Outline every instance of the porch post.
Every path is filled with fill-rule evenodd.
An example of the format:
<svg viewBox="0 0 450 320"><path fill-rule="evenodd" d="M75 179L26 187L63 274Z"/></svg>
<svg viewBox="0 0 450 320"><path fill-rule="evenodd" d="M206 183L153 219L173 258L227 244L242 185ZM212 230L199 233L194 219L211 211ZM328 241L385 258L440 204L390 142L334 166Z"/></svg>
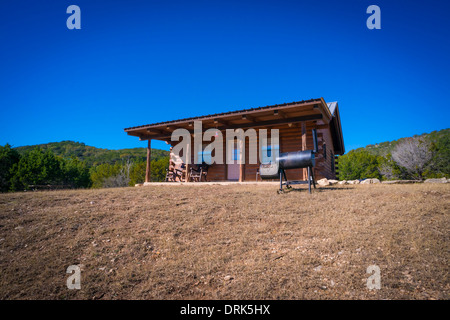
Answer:
<svg viewBox="0 0 450 320"><path fill-rule="evenodd" d="M189 181L189 175L190 167L189 165L191 161L191 146L189 142L186 147L186 159L185 168L186 172L185 173L185 182L188 183Z"/></svg>
<svg viewBox="0 0 450 320"><path fill-rule="evenodd" d="M302 143L301 149L302 151L306 150L307 146L307 142L306 123L304 120L302 123L301 121L301 125ZM308 176L307 168L303 168L303 180L306 180Z"/></svg>
<svg viewBox="0 0 450 320"><path fill-rule="evenodd" d="M147 154L146 169L145 182L150 182L151 180L151 139L148 139Z"/></svg>
<svg viewBox="0 0 450 320"><path fill-rule="evenodd" d="M244 141L239 141L239 182L243 182L244 180L244 165L245 159L243 156L243 151L245 141L245 137L244 136Z"/></svg>

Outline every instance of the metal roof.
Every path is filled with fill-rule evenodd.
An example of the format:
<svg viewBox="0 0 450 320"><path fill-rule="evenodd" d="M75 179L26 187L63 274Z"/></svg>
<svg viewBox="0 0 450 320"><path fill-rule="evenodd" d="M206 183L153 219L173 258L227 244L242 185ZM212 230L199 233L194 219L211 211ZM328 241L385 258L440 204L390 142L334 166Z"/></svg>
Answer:
<svg viewBox="0 0 450 320"><path fill-rule="evenodd" d="M177 122L199 120L204 118L219 117L227 115L239 114L240 113L252 111L267 110L285 106L305 103L318 102L318 103L323 100L319 97L318 99L314 99L298 101L287 103L272 105L268 106L245 109L220 113L206 115L186 118L174 120L155 123L138 126L131 127L123 129L126 131L134 129L143 128L151 126L164 125L173 123Z"/></svg>
<svg viewBox="0 0 450 320"><path fill-rule="evenodd" d="M135 133L153 127L160 127L172 124L178 124L184 122L191 122L197 120L205 120L237 115L250 113L250 114L261 111L266 111L289 108L292 106L306 104L313 104L317 103L325 114L324 114L330 122L330 128L333 133L333 142L337 154L341 154L345 153L345 150L340 119L338 101L327 103L321 98L317 99L312 99L279 104L253 108L231 111L200 116L160 122L144 125L131 127L123 129L130 135L138 136L140 135Z"/></svg>

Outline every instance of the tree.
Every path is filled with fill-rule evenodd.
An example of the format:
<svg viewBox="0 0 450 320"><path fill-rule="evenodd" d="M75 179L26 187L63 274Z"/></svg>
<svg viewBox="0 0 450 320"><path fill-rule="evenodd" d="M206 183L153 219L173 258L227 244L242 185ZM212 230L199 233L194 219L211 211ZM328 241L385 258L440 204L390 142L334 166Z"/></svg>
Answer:
<svg viewBox="0 0 450 320"><path fill-rule="evenodd" d="M429 142L424 139L418 137L406 139L400 143L395 148L392 153L392 159L400 166L406 169L407 173L414 179L423 180L425 170L430 164L431 159L433 158L433 154L430 149L431 146Z"/></svg>
<svg viewBox="0 0 450 320"><path fill-rule="evenodd" d="M158 181L164 181L166 176L166 169L168 169L169 165L169 157L164 157L157 160L153 160L151 163L151 180L155 182Z"/></svg>
<svg viewBox="0 0 450 320"><path fill-rule="evenodd" d="M91 185L91 181L89 172L89 168L87 166L85 161L81 161L75 157L71 157L70 159L63 161L63 179L65 185L70 185L75 188L89 188Z"/></svg>
<svg viewBox="0 0 450 320"><path fill-rule="evenodd" d="M169 157L164 157L160 158L151 160L151 181L156 182L164 181L166 176L166 170L169 165ZM134 162L130 172L130 180L129 185L132 186L139 183L143 183L145 180L146 164L146 160L142 161Z"/></svg>
<svg viewBox="0 0 450 320"><path fill-rule="evenodd" d="M102 164L92 167L90 172L90 176L92 183L92 187L95 188L102 188L105 180L111 177L119 174L121 168L121 164L117 163L113 165L107 163L103 164Z"/></svg>
<svg viewBox="0 0 450 320"><path fill-rule="evenodd" d="M121 165L118 173L107 178L103 181L103 187L107 188L118 187L125 187L129 185L130 179L130 171L132 166L132 162L128 159L123 165Z"/></svg>
<svg viewBox="0 0 450 320"><path fill-rule="evenodd" d="M15 171L11 181L11 189L15 191L29 189L29 185L59 184L62 182L64 173L63 168L63 160L55 155L49 150L45 152L41 148L36 148L33 150L23 155L17 165L12 169Z"/></svg>
<svg viewBox="0 0 450 320"><path fill-rule="evenodd" d="M136 184L143 183L145 180L146 165L146 161L144 160L145 161L140 161L134 162L132 167L130 171L130 180L129 184L130 186L134 186ZM153 165L153 160L152 163Z"/></svg>
<svg viewBox="0 0 450 320"><path fill-rule="evenodd" d="M378 169L379 157L375 156L364 150L360 150L356 151L353 150L345 155L339 157L339 178L342 180L352 180L356 179L377 178L381 178L380 173Z"/></svg>
<svg viewBox="0 0 450 320"><path fill-rule="evenodd" d="M407 173L405 169L401 167L398 166L396 162L392 159L392 155L389 153L384 157L379 157L379 162L378 169L382 177L388 180L399 179L403 179L407 178Z"/></svg>
<svg viewBox="0 0 450 320"><path fill-rule="evenodd" d="M130 179L127 175L126 168L125 166L122 166L118 174L108 177L107 178L103 180L102 187L106 188L125 187L129 186Z"/></svg>
<svg viewBox="0 0 450 320"><path fill-rule="evenodd" d="M109 164L103 164L96 166L92 168L90 176L92 181L92 188L100 188L125 187L129 185L131 180L130 176L132 175L133 171L134 164L129 159L122 163L117 163L113 165Z"/></svg>
<svg viewBox="0 0 450 320"><path fill-rule="evenodd" d="M0 192L6 192L10 190L11 186L11 179L14 174L13 171L14 166L20 161L20 155L16 150L12 149L10 145L6 144L5 146L0 146Z"/></svg>
<svg viewBox="0 0 450 320"><path fill-rule="evenodd" d="M431 141L430 148L433 155L433 159L431 160L430 167L426 172L426 177L450 177L450 138L449 129L438 132L433 132L429 134L429 140Z"/></svg>

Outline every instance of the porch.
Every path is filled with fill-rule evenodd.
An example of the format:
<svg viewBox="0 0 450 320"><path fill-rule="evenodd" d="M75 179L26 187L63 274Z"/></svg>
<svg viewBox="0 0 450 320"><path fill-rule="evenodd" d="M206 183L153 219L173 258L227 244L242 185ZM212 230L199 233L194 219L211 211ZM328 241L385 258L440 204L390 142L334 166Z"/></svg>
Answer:
<svg viewBox="0 0 450 320"><path fill-rule="evenodd" d="M198 134L194 134L194 121L201 122L202 127L200 140L206 131L212 129L224 136L227 129L254 129L259 137L260 129L279 129L279 152L288 152L312 149L312 128L317 130L320 153L316 157L316 166L313 170L318 179L322 178L335 179L334 157L345 152L337 102L326 103L323 98L309 100L221 113L156 123L123 129L127 134L138 138L142 141L147 141L147 161L145 182L149 184L151 173L151 140L158 140L164 141L173 147L180 143L171 139L173 132L178 129L184 129L195 143ZM255 163L250 163L248 154L249 142L245 142L235 147L234 153L240 154L243 150L244 157L242 162L230 164L223 161L210 165L207 175L207 183L256 183L254 177L258 178L259 160ZM192 144L188 144L186 159L189 159L177 173L181 172L181 176L184 181L189 181L192 166L196 166L193 160L197 152ZM306 180L306 169L294 169L286 173L289 180ZM225 154L226 147L225 142L220 151ZM169 183L181 184L179 182L164 182L165 185ZM203 182L195 184L208 185Z"/></svg>

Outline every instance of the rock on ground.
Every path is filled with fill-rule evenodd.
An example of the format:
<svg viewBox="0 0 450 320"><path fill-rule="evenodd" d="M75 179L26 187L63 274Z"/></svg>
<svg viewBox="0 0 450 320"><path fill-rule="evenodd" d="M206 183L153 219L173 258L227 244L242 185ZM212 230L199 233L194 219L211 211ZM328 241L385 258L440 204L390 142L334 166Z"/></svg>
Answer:
<svg viewBox="0 0 450 320"><path fill-rule="evenodd" d="M423 182L428 183L446 183L450 182L445 178L442 178L440 179L427 179Z"/></svg>
<svg viewBox="0 0 450 320"><path fill-rule="evenodd" d="M330 181L329 183L328 179L324 178L319 180L318 179L317 184L319 184L321 186L326 186L330 185Z"/></svg>
<svg viewBox="0 0 450 320"><path fill-rule="evenodd" d="M372 178L374 179L365 179L365 180L360 183L362 184L373 184L380 183L380 180L376 178Z"/></svg>
<svg viewBox="0 0 450 320"><path fill-rule="evenodd" d="M416 183L420 183L423 181L415 180L391 180L389 181L383 181L380 183L387 184L407 184Z"/></svg>

